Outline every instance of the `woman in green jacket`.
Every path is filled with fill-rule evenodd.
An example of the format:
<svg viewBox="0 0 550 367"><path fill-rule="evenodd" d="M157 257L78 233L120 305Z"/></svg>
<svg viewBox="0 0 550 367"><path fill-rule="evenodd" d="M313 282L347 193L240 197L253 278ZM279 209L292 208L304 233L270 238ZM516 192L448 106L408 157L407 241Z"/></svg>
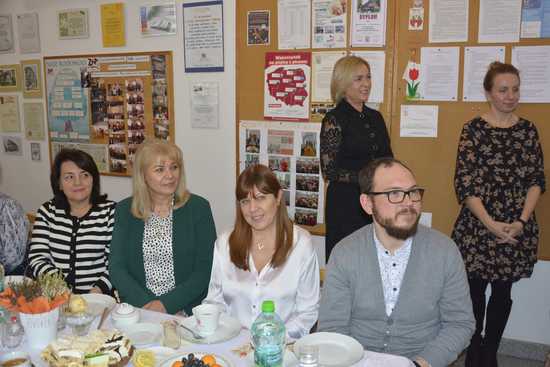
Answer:
<svg viewBox="0 0 550 367"><path fill-rule="evenodd" d="M118 290L121 300L136 306L155 311L174 314L181 311L190 314L193 307L199 304L206 295L209 282L216 233L209 203L202 197L189 193L186 188L183 165L182 152L175 144L159 140L152 140L141 145L136 154L133 170L133 196L122 201L117 206L115 217L115 225L112 238L109 270L113 284Z"/></svg>

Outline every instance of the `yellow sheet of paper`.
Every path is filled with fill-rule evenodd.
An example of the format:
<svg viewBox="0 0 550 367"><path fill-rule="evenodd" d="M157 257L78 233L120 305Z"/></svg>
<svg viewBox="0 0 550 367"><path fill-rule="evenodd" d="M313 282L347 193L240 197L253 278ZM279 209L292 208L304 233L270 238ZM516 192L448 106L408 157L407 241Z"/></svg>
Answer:
<svg viewBox="0 0 550 367"><path fill-rule="evenodd" d="M103 47L116 47L125 46L125 30L124 7L124 3L114 3L112 4L105 4L101 5L101 19L102 33Z"/></svg>

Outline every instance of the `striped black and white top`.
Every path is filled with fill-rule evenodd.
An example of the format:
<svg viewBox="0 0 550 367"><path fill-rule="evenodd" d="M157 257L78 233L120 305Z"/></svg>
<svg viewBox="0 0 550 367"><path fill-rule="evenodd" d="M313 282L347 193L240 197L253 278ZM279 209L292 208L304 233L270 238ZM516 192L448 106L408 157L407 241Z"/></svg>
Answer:
<svg viewBox="0 0 550 367"><path fill-rule="evenodd" d="M42 205L38 211L33 228L29 254L29 266L34 278L40 274L61 270L68 284L75 293L86 293L92 288L97 286L105 293L112 293L112 285L109 278L108 270L109 250L114 222L115 202L107 201L93 206L87 214L79 218L70 215L69 211L56 206L52 200Z"/></svg>

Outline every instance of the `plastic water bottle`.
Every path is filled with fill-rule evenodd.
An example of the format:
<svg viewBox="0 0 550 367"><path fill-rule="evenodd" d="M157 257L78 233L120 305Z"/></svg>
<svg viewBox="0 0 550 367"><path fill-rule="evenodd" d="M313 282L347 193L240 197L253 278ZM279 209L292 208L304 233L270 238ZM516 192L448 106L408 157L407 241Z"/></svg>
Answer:
<svg viewBox="0 0 550 367"><path fill-rule="evenodd" d="M286 335L284 322L280 318L275 312L274 302L270 300L262 302L262 312L253 323L251 330L254 347L254 359L256 367L282 367L283 363L283 357L285 345L285 337Z"/></svg>
<svg viewBox="0 0 550 367"><path fill-rule="evenodd" d="M4 346L10 348L14 348L18 347L22 340L24 333L23 328L18 318L14 314L6 324L4 332L2 336L2 341Z"/></svg>

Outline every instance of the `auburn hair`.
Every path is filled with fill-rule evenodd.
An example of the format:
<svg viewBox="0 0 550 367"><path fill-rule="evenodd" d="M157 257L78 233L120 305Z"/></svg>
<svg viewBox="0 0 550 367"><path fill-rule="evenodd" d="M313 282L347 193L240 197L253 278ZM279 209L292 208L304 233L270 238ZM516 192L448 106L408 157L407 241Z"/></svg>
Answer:
<svg viewBox="0 0 550 367"><path fill-rule="evenodd" d="M483 87L486 92L491 92L494 84L494 80L498 75L503 74L512 74L516 76L520 81L520 73L518 69L514 65L500 62L498 61L493 61L489 66L486 74L483 81Z"/></svg>
<svg viewBox="0 0 550 367"><path fill-rule="evenodd" d="M255 164L250 166L241 173L237 180L235 193L236 197L236 218L234 228L229 238L230 257L232 262L237 267L244 270L250 270L249 261L249 255L252 244L252 229L244 217L240 204L240 200L247 198L251 193L253 194L255 188L260 192L267 195L271 194L277 198L282 192L282 188L275 174L266 166L259 164ZM274 218L276 225L275 252L270 262L271 266L275 268L284 264L293 246L293 224L288 215L284 201L278 205L277 212Z"/></svg>

